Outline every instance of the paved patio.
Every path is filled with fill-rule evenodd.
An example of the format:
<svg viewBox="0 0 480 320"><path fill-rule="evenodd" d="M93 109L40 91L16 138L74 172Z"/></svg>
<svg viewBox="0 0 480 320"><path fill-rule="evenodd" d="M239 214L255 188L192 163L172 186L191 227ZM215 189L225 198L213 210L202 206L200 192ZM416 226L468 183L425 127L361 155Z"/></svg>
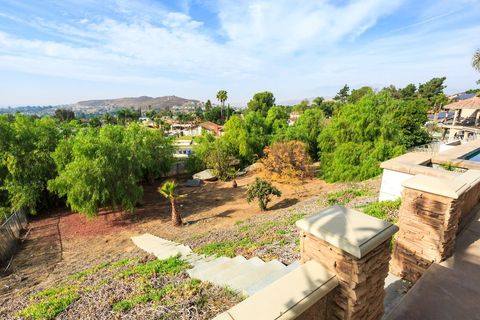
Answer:
<svg viewBox="0 0 480 320"><path fill-rule="evenodd" d="M398 319L425 319L439 320L446 319L480 319L480 214L477 214L476 218L461 232L456 241L455 254L440 264L434 263L407 294L399 304L388 314L384 318L389 320Z"/></svg>

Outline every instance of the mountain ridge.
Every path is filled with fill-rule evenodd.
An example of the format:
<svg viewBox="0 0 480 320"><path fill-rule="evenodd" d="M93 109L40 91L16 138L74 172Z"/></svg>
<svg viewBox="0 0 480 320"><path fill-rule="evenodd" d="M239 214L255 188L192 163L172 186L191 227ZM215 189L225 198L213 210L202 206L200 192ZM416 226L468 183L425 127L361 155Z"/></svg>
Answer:
<svg viewBox="0 0 480 320"><path fill-rule="evenodd" d="M135 97L129 97L110 99L100 99L88 100L80 101L76 103L77 106L88 107L106 107L127 108L131 107L136 108L167 109L177 106L192 105L201 105L202 103L198 100L179 97L172 95L168 96L156 97L143 96Z"/></svg>

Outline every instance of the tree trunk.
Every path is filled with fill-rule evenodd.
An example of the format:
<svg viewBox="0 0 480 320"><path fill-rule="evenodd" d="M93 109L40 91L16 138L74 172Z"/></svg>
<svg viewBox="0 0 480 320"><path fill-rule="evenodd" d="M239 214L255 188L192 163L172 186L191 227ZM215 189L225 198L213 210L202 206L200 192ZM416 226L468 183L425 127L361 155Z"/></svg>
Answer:
<svg viewBox="0 0 480 320"><path fill-rule="evenodd" d="M174 226L181 226L183 223L180 214L177 212L176 207L175 200L173 199L171 199L172 215L172 222Z"/></svg>
<svg viewBox="0 0 480 320"><path fill-rule="evenodd" d="M433 122L436 123L438 122L439 111L438 113L437 110L434 112L434 115Z"/></svg>
<svg viewBox="0 0 480 320"><path fill-rule="evenodd" d="M221 124L225 123L224 122L223 120L224 116L223 117L224 104L225 103L221 102Z"/></svg>

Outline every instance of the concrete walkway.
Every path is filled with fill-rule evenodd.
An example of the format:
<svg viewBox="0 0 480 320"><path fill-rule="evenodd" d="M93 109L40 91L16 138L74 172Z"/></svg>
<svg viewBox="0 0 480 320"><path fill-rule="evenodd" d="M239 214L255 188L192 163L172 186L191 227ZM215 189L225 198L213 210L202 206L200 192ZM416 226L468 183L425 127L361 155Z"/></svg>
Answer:
<svg viewBox="0 0 480 320"><path fill-rule="evenodd" d="M467 319L480 319L480 214L461 232L456 241L455 254L440 264L434 263L407 294L397 307L392 310L385 318L390 320L397 319L430 319L434 320Z"/></svg>

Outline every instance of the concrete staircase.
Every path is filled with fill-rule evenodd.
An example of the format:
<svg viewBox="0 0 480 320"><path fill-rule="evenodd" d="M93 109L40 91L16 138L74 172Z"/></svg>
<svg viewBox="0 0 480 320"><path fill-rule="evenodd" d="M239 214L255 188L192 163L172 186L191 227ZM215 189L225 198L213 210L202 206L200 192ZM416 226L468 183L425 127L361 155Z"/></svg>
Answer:
<svg viewBox="0 0 480 320"><path fill-rule="evenodd" d="M237 291L250 296L297 268L300 263L297 261L287 266L277 260L266 262L259 258L255 257L248 259L242 256L237 256L233 258L223 257L216 257L201 255L192 252L190 247L157 237L150 234L145 234L131 238L139 248L154 255L159 259L165 259L174 256L179 255L193 267L186 272L192 277L222 286L226 286Z"/></svg>

